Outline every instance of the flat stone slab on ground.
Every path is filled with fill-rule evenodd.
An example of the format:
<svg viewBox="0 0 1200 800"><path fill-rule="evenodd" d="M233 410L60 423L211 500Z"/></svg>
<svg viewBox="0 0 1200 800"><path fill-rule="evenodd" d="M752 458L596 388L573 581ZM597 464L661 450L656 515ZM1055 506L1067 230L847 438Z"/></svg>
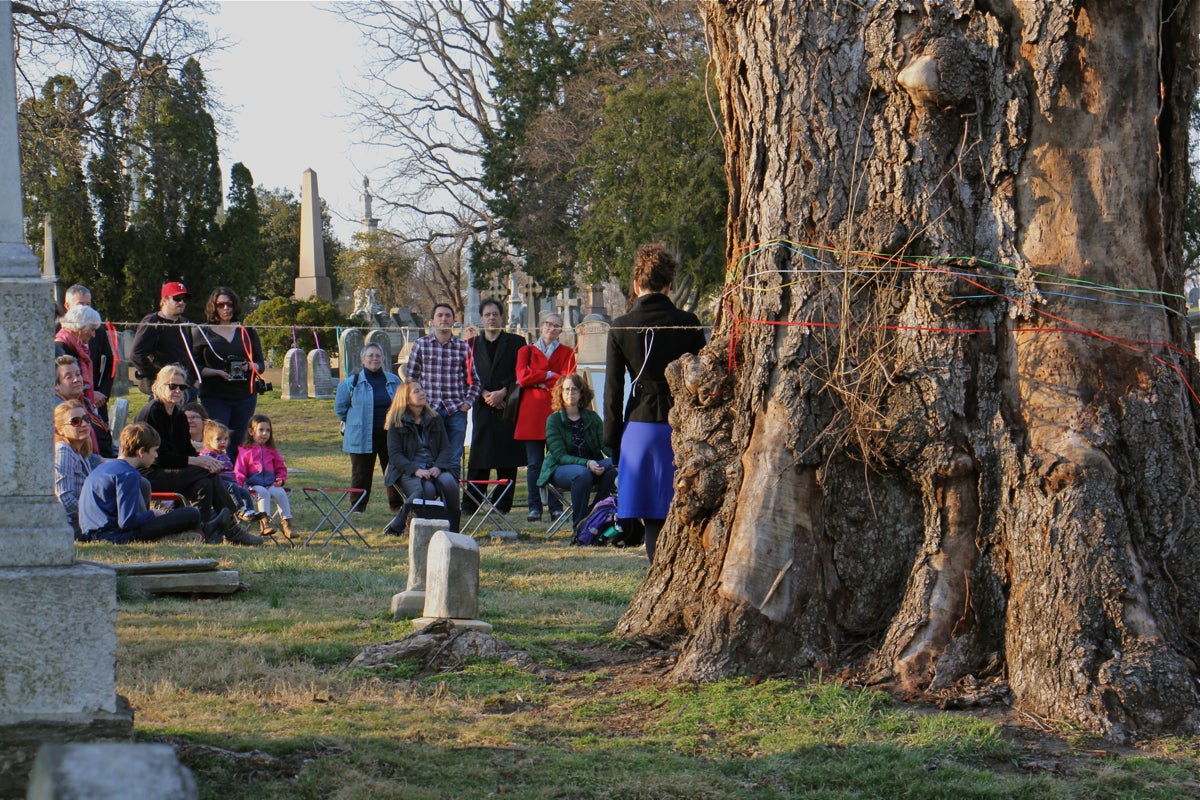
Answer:
<svg viewBox="0 0 1200 800"><path fill-rule="evenodd" d="M458 628L481 633L491 633L493 626L485 621L477 619L466 619L439 617L420 617L413 620L414 629L421 630L436 622L442 621L447 622Z"/></svg>
<svg viewBox="0 0 1200 800"><path fill-rule="evenodd" d="M215 570L204 572L122 575L123 582L143 591L156 594L169 593L223 594L236 593L241 587L238 571L234 570Z"/></svg>
<svg viewBox="0 0 1200 800"><path fill-rule="evenodd" d="M516 541L518 538L518 531L502 530L494 530L489 533L490 538L503 541Z"/></svg>
<svg viewBox="0 0 1200 800"><path fill-rule="evenodd" d="M79 563L91 563L111 568L119 575L184 573L214 571L218 569L220 563L215 559L187 559L181 560L123 563L111 563L95 561L85 562L81 559Z"/></svg>

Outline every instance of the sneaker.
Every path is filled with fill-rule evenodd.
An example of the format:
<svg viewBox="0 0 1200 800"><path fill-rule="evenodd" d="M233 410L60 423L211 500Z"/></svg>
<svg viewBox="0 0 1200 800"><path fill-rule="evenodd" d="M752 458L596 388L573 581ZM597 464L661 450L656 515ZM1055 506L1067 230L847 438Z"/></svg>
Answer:
<svg viewBox="0 0 1200 800"><path fill-rule="evenodd" d="M225 538L229 543L248 546L257 546L263 544L263 538L247 531L239 525L235 525L234 531L225 531Z"/></svg>
<svg viewBox="0 0 1200 800"><path fill-rule="evenodd" d="M242 509L237 512L237 519L243 522L254 522L264 515L260 512L256 510Z"/></svg>

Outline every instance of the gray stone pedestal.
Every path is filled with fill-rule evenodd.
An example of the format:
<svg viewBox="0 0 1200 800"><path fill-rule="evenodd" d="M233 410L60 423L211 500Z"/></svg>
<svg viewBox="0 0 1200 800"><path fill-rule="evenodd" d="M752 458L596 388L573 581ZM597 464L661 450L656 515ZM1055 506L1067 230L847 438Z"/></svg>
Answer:
<svg viewBox="0 0 1200 800"><path fill-rule="evenodd" d="M82 744L48 745L38 754L31 777L27 800L124 800L128 798L144 798L156 800L194 800L199 796L192 772L180 763L173 747L163 744L115 744Z"/></svg>
<svg viewBox="0 0 1200 800"><path fill-rule="evenodd" d="M63 510L53 496L52 431L49 423L53 393L53 286L42 279L39 264L22 240L20 168L18 159L11 3L0 2L0 352L5 353L6 365L0 372L0 443L0 574L0 796L22 796L35 751L41 742L85 738L131 738L132 716L127 705L119 706L115 688L116 617L115 573L106 567L75 563L73 537Z"/></svg>

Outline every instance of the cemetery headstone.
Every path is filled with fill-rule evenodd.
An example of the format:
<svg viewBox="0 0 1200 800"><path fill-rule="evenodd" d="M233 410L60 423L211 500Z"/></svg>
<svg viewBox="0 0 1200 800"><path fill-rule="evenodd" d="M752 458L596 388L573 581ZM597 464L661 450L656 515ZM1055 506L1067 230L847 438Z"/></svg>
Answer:
<svg viewBox="0 0 1200 800"><path fill-rule="evenodd" d="M294 347L288 350L283 359L281 399L288 400L308 399L308 381L307 377L308 367L306 356L302 349Z"/></svg>
<svg viewBox="0 0 1200 800"><path fill-rule="evenodd" d="M331 283L326 271L322 230L321 207L316 172L308 168L302 175L301 196L301 224L299 274L294 283L294 297L299 300L308 300L314 297L328 303L332 301Z"/></svg>
<svg viewBox="0 0 1200 800"><path fill-rule="evenodd" d="M414 621L414 627L420 629L439 619L449 619L455 626L490 633L493 628L490 624L478 619L479 564L479 546L473 537L441 530L435 533L429 544L426 571L426 596L423 616Z"/></svg>
<svg viewBox="0 0 1200 800"><path fill-rule="evenodd" d="M316 349L308 352L308 365L311 391L310 396L315 399L324 399L333 398L336 393L336 385L333 379L328 352L323 349Z"/></svg>
<svg viewBox="0 0 1200 800"><path fill-rule="evenodd" d="M340 378L343 380L356 374L362 369L361 358L361 353L364 343L364 337L362 331L357 328L349 328L342 331L338 344L339 348Z"/></svg>
<svg viewBox="0 0 1200 800"><path fill-rule="evenodd" d="M413 518L409 524L409 570L406 590L393 596L391 606L394 620L417 617L421 615L425 606L426 592L428 552L430 542L437 531L447 529L449 525L449 520L423 519Z"/></svg>
<svg viewBox="0 0 1200 800"><path fill-rule="evenodd" d="M391 338L387 332L381 329L375 329L368 332L365 339L365 344L376 345L383 349L384 361L384 368L389 371L394 371L394 352L392 345Z"/></svg>
<svg viewBox="0 0 1200 800"><path fill-rule="evenodd" d="M195 800L198 796L197 786L191 771L180 762L173 747L166 744L138 743L72 743L68 744L47 744L39 751L30 776L27 800L124 800L128 798L153 798L157 800Z"/></svg>
<svg viewBox="0 0 1200 800"><path fill-rule="evenodd" d="M607 339L610 324L602 319L594 318L589 315L576 328L578 343L576 349L576 359L579 364L606 364Z"/></svg>
<svg viewBox="0 0 1200 800"><path fill-rule="evenodd" d="M127 423L129 410L129 400L123 397L119 397L111 401L109 411L109 425L114 440L119 441L120 433Z"/></svg>

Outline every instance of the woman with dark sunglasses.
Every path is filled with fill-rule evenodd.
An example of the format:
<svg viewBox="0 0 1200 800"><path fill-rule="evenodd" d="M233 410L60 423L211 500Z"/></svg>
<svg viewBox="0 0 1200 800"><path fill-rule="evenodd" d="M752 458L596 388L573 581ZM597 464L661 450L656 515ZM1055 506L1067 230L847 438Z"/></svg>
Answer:
<svg viewBox="0 0 1200 800"><path fill-rule="evenodd" d="M248 422L256 411L258 395L255 391L255 384L265 366L262 348L258 334L253 328L241 324L242 310L238 295L229 287L219 286L211 292L205 307L205 324L195 327L192 338L192 346L201 374L199 397L210 418L223 424L230 429L228 456L236 462L239 443L244 441Z"/></svg>

